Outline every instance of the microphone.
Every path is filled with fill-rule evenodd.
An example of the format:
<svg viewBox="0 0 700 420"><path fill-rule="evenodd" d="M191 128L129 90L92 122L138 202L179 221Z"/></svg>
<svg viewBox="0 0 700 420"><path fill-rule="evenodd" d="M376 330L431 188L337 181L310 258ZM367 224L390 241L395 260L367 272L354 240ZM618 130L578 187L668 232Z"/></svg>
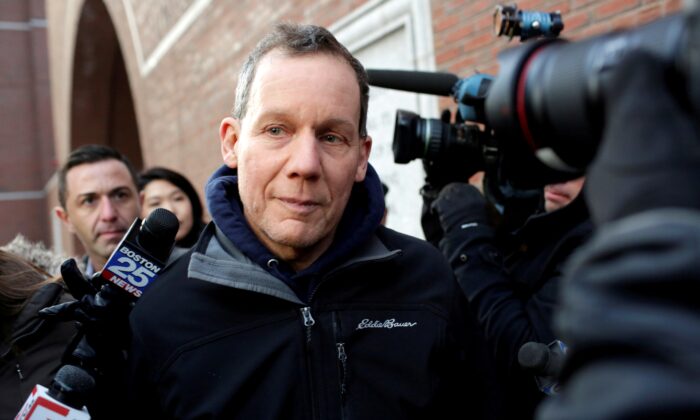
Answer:
<svg viewBox="0 0 700 420"><path fill-rule="evenodd" d="M460 78L452 73L440 72L426 72L418 71L366 69L368 76L370 85L386 88L411 92L429 94L444 96L449 96L453 95L453 90Z"/></svg>
<svg viewBox="0 0 700 420"><path fill-rule="evenodd" d="M518 361L521 367L534 374L539 389L547 395L553 395L557 393L559 388L558 378L564 363L566 351L566 345L559 340L555 340L548 345L536 342L527 342L519 349L518 356Z"/></svg>
<svg viewBox="0 0 700 420"><path fill-rule="evenodd" d="M99 276L134 297L138 299L164 267L175 243L175 236L179 227L179 222L174 214L164 208L157 208L141 223L139 217L135 220L106 263Z"/></svg>
<svg viewBox="0 0 700 420"><path fill-rule="evenodd" d="M85 406L87 397L94 387L95 383L93 377L82 369L75 366L65 365L56 373L49 389L41 385L36 385L29 397L14 420L89 420L90 417Z"/></svg>
<svg viewBox="0 0 700 420"><path fill-rule="evenodd" d="M165 265L174 245L179 223L175 215L166 209L156 208L143 222L137 217L108 260L103 269L97 276L107 282L90 300L88 295L76 304L86 304L80 309L88 318L78 320L94 324L83 325L82 336L71 353L72 362L80 366L65 364L56 373L49 389L37 384L14 420L34 419L49 420L79 420L90 419L85 406L91 398L97 397L94 393L99 353L93 345L102 343L102 348L118 351L110 342L106 344L100 340L108 340L117 334L119 320L125 322L133 303L156 278ZM64 275L64 279L70 290L87 290L80 281Z"/></svg>

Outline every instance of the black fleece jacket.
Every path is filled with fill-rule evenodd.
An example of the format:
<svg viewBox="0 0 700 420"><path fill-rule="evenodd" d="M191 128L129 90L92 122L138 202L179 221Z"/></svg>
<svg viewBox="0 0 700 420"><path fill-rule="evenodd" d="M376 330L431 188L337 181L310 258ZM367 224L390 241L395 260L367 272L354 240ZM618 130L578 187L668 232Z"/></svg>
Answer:
<svg viewBox="0 0 700 420"><path fill-rule="evenodd" d="M128 389L130 400L125 418L290 419L391 419L468 418L465 401L478 401L481 387L477 377L464 366L466 348L463 309L464 300L449 266L439 251L425 242L377 225L367 228L383 210L383 203L372 199L373 193L382 194L376 175L357 186L330 251L302 273L288 273L283 265L266 264L272 256L248 235L235 190L235 179L225 179L226 195L210 196L210 209L214 208L214 222L207 227L196 246L163 272L156 284L149 288L131 313L133 340L130 355Z"/></svg>

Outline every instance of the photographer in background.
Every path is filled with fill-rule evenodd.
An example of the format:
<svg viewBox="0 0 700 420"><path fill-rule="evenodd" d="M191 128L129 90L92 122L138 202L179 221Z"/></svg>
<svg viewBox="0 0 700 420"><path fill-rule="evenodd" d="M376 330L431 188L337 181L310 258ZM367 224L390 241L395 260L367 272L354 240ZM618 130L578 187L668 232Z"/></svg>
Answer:
<svg viewBox="0 0 700 420"><path fill-rule="evenodd" d="M700 276L700 137L699 108L693 109L688 98L694 79L689 78L688 85L679 86L679 79L657 59L645 53L633 53L613 72L610 92L606 91L606 125L601 146L588 172L586 196L597 231L591 242L575 255L562 284L561 307L555 318L558 335L569 345L568 358L561 376L562 394L544 404L538 413L538 419L683 419L700 417L700 308L696 291Z"/></svg>
<svg viewBox="0 0 700 420"><path fill-rule="evenodd" d="M484 335L487 357L494 362L495 386L487 403L488 419L528 419L533 417L535 408L544 395L537 387L533 373L523 370L518 363L518 351L523 344L530 341L548 343L557 338L552 329L552 313L557 302L558 286L564 264L573 251L589 237L592 227L581 191L584 181L583 177L567 182L545 186L541 195L540 208L515 230L507 229L492 222L490 204L475 186L465 183L451 183L443 188L431 206L433 217L437 217L444 235L438 245L451 263L463 292L471 304L476 323Z"/></svg>

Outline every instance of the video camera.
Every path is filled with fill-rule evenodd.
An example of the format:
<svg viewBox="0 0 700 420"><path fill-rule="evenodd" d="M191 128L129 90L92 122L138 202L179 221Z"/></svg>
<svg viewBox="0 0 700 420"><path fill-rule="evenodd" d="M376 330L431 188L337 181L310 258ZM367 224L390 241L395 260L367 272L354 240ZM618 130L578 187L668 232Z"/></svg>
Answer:
<svg viewBox="0 0 700 420"><path fill-rule="evenodd" d="M487 195L498 204L548 184L581 176L596 153L605 123L605 92L610 88L609 73L629 51L644 49L660 57L668 66L668 83L676 96L696 115L700 115L700 6L665 17L635 29L618 31L575 42L568 42L557 37L563 26L560 14L520 11L514 6L497 6L494 15L494 30L497 36L518 36L523 40L538 38L499 53L500 72L495 78L481 73L462 79L450 73L368 69L370 85L407 91L453 97L459 107L453 122L448 110L440 119L427 119L409 111L397 110L393 146L395 163L404 163L421 158L427 173L426 184L439 188L451 181L464 181L476 171L484 170Z"/></svg>

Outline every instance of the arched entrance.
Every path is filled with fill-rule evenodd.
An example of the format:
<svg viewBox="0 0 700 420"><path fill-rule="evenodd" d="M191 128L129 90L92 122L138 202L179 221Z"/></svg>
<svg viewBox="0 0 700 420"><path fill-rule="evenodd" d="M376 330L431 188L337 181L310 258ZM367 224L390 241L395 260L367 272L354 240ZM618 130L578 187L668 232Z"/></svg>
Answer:
<svg viewBox="0 0 700 420"><path fill-rule="evenodd" d="M72 90L70 105L70 150L85 144L104 144L114 147L126 155L138 169L142 169L143 161L138 128L130 85L120 45L110 16L103 2L98 0L85 0L78 23L73 61Z"/></svg>

